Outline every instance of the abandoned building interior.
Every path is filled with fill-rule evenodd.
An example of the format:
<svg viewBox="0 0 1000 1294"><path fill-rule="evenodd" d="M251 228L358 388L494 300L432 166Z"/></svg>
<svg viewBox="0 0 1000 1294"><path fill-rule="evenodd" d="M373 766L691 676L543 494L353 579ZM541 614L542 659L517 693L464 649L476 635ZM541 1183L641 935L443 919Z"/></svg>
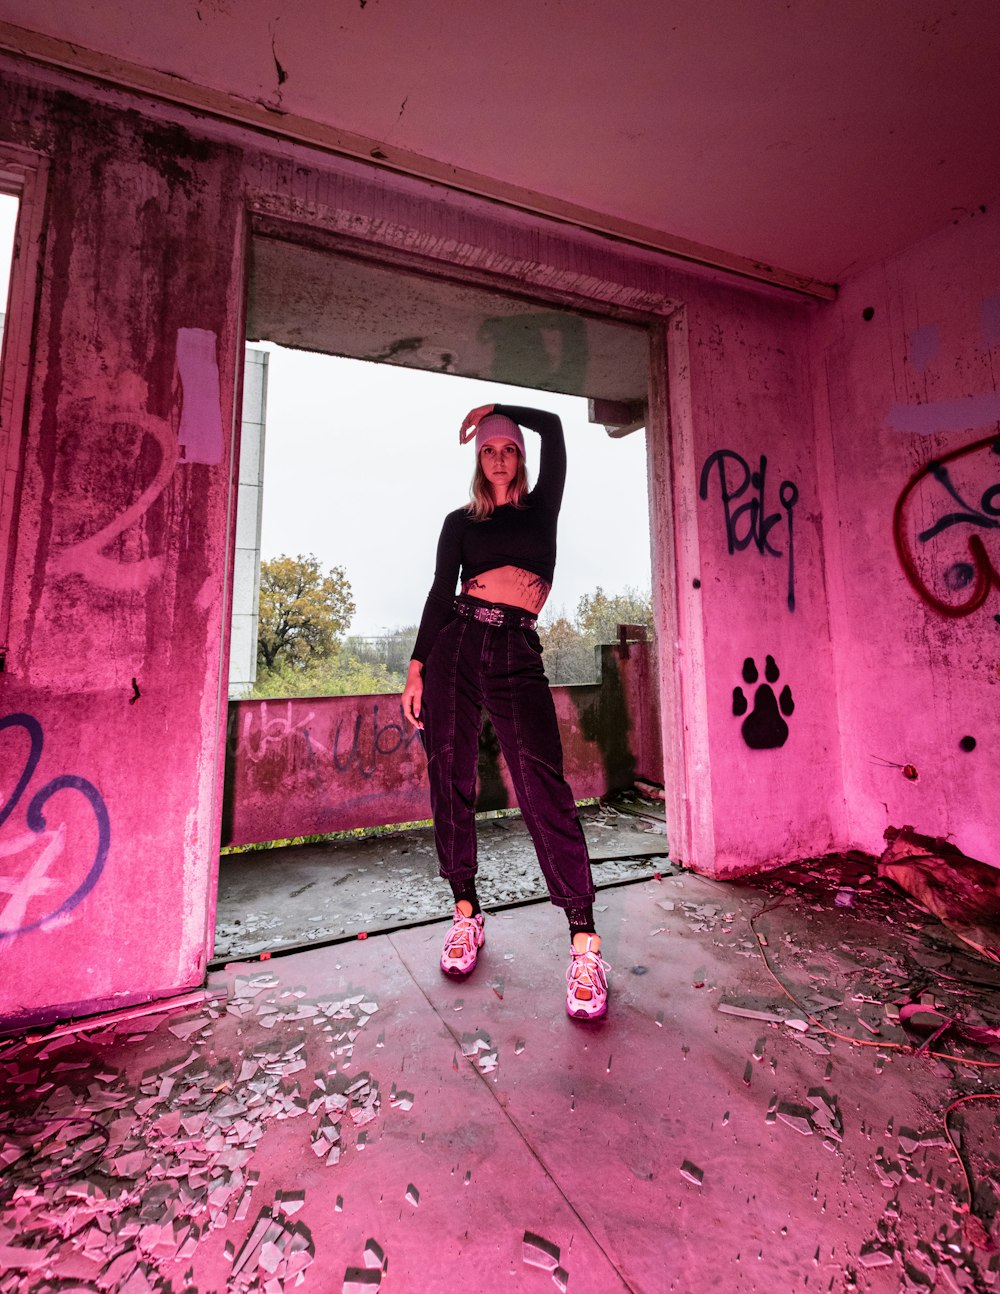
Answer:
<svg viewBox="0 0 1000 1294"><path fill-rule="evenodd" d="M0 1L0 200L12 216L0 375L0 1292L407 1291L739 1292L1000 1290L1000 389L1000 10L993 0L636 1L632 4L357 0ZM599 681L553 689L569 778L583 814L611 988L607 1017L582 1023L565 1015L566 925L547 900L503 760L483 735L478 802L486 945L466 981L441 976L437 955L450 911L427 825L427 759L394 694L257 700L240 689L253 660L266 373L256 342L499 384L543 408L548 395L583 397L609 438L644 437L654 626L601 646ZM222 850L304 837L313 843L224 856ZM391 520L373 544L416 542ZM397 469L371 444L372 479ZM345 843L331 834L391 827ZM589 543L603 542L599 499Z"/></svg>

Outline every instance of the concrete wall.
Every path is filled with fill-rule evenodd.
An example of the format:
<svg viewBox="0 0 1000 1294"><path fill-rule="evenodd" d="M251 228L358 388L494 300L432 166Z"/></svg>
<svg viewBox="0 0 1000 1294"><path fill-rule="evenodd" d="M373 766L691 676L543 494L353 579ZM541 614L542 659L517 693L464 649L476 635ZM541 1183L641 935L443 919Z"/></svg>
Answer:
<svg viewBox="0 0 1000 1294"><path fill-rule="evenodd" d="M708 873L726 875L824 851L846 838L835 682L824 587L823 510L818 482L809 347L815 306L694 269L677 270L658 256L410 179L94 88L69 91L58 73L19 76L8 65L0 92L0 135L49 157L51 164L25 438L7 671L0 675L0 737L6 806L0 816L0 1018L22 1020L166 992L199 982L210 938L219 842L232 527L234 402L243 347L244 256L248 218L269 230L309 230L313 245L343 246L540 298L540 309L583 305L649 323L655 348L650 480L668 826L676 857Z"/></svg>
<svg viewBox="0 0 1000 1294"><path fill-rule="evenodd" d="M431 817L425 757L420 734L405 721L398 695L230 702L222 844L244 844L370 826L421 820ZM553 688L564 752L566 774L578 800L601 796L631 787L636 776L662 782L663 773L653 644L631 643L624 657L618 647L603 647L601 680L598 684ZM510 776L491 727L486 724L480 742L478 810L512 807L517 803Z"/></svg>
<svg viewBox="0 0 1000 1294"><path fill-rule="evenodd" d="M863 849L880 852L886 826L908 824L932 836L948 836L965 852L999 866L1000 810L996 773L1000 762L1000 393L1000 215L978 212L852 281L816 324L814 383L830 562L829 588L848 817L848 840Z"/></svg>
<svg viewBox="0 0 1000 1294"><path fill-rule="evenodd" d="M40 293L34 334L29 416L25 430L7 661L0 686L0 1015L14 1021L135 999L202 980L212 911L218 820L218 754L236 356L241 354L238 171L231 149L191 138L170 125L5 80L0 85L2 131L50 158Z"/></svg>
<svg viewBox="0 0 1000 1294"><path fill-rule="evenodd" d="M676 476L674 515L679 534L677 571L690 795L691 849L687 861L699 869L723 877L835 848L843 829L843 799L825 585L821 497L816 473L808 346L809 321L782 304L713 290L692 302L674 340L673 368L687 355L689 403L674 410Z"/></svg>
<svg viewBox="0 0 1000 1294"><path fill-rule="evenodd" d="M229 697L246 695L256 679L258 635L266 416L268 355L259 349L246 347L242 387L235 553L233 567L231 633L228 678Z"/></svg>

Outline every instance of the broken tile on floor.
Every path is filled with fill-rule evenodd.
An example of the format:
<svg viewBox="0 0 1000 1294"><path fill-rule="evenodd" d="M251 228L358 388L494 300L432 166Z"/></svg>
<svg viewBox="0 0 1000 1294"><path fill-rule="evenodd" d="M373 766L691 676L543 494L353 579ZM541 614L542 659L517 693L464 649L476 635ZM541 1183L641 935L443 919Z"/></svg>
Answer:
<svg viewBox="0 0 1000 1294"><path fill-rule="evenodd" d="M523 1261L526 1265L540 1268L547 1271L554 1272L559 1265L560 1253L560 1248L548 1240L529 1231L525 1231L522 1242L522 1255Z"/></svg>
<svg viewBox="0 0 1000 1294"><path fill-rule="evenodd" d="M979 964L928 923L891 924L898 905L884 883L815 867L721 886L684 873L601 893L608 961L617 966L608 1018L593 1028L565 1020L561 930L547 905L508 911L483 953L485 973L462 984L462 1013L436 964L437 926L226 971L227 999L69 1037L0 1045L0 1097L28 1122L0 1131L0 1294L49 1294L43 1283L119 1290L212 1289L269 1294L304 1288L440 1288L483 1268L562 1288L613 1290L625 1270L637 1294L661 1294L670 1230L648 1225L681 1203L702 1288L725 1288L743 1247L738 1229L719 1236L713 1218L720 1201L740 1201L749 1225L781 1236L782 1263L813 1271L817 1243L824 1282L852 1271L859 1294L873 1281L920 1272L941 1289L999 1289L993 1258L975 1246L963 1174L938 1118L955 1095L982 1093L990 1083L960 1057L989 1058L997 1016L993 968ZM986 1101L968 1103L951 1123L981 1199L1000 1173L992 1141L994 1110ZM949 1063L918 1056L891 1005L913 1004L984 1031L980 1037L942 1034ZM770 1245L751 1254L760 1288L784 1288ZM854 1045L849 1036L867 1037L877 1006L878 1048ZM850 908L832 901L841 881L855 892ZM764 1014L763 1021L717 1009L720 1003ZM587 1129L587 1174L578 1174L582 1129ZM766 943L745 936L752 915ZM657 907L668 885L674 908ZM670 934L650 935L668 915ZM783 907L757 914L777 894Z"/></svg>

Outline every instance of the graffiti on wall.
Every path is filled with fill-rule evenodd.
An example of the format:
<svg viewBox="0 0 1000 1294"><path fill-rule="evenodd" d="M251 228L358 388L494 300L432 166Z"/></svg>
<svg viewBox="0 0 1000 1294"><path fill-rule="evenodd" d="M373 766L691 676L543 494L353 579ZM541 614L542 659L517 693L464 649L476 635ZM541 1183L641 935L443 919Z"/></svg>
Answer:
<svg viewBox="0 0 1000 1294"><path fill-rule="evenodd" d="M709 455L701 471L699 493L702 500L708 500L713 470L716 471L725 526L728 553L732 555L754 546L762 556L787 559L787 605L790 612L795 610L794 536L793 511L799 499L798 487L790 480L782 480L778 488L778 510L769 512L767 498L767 457L761 454L758 467L754 470L744 458L733 450L721 449ZM776 547L783 528L785 548Z"/></svg>
<svg viewBox="0 0 1000 1294"><path fill-rule="evenodd" d="M369 780L396 756L405 755L421 733L406 722L401 704L398 700L388 706L375 702L370 708L362 707L353 714L340 714L332 725L324 743L315 733L316 713L311 709L304 713L291 701L276 704L264 701L242 712L230 711L229 754L257 766L269 758L277 760L291 775L304 768L324 773L354 774Z"/></svg>
<svg viewBox="0 0 1000 1294"><path fill-rule="evenodd" d="M155 444L159 454L159 462L152 479L131 504L92 534L62 549L54 563L56 574L82 574L90 583L112 590L145 588L163 573L164 557L160 555L125 561L106 555L105 551L145 517L170 482L178 460L177 437L168 422L135 409L113 409L106 412L108 426L116 436L131 436L140 442L148 436Z"/></svg>
<svg viewBox="0 0 1000 1294"><path fill-rule="evenodd" d="M183 328L177 331L176 362L181 398L178 428L134 405L106 410L103 421L119 442L127 437L141 444L148 439L156 446L157 462L152 478L132 502L91 535L65 546L53 563L58 574L79 574L97 586L112 590L144 589L163 573L165 557L158 555L129 560L107 555L107 550L144 519L169 484L179 463L217 464L222 461L224 437L221 416L221 403L216 334L208 330Z"/></svg>
<svg viewBox="0 0 1000 1294"><path fill-rule="evenodd" d="M733 689L733 713L735 717L746 716L740 730L746 745L752 749L772 749L782 747L789 736L789 728L784 719L794 712L795 706L790 687L786 684L781 688L780 696L776 697L773 686L779 681L780 671L771 655L767 655L765 665L765 682L756 687L752 709L748 715L749 701L741 685ZM744 683L750 686L758 683L759 673L754 659L749 657L744 660L742 675Z"/></svg>
<svg viewBox="0 0 1000 1294"><path fill-rule="evenodd" d="M893 534L897 555L907 579L920 598L943 617L958 618L970 615L984 605L991 591L1000 587L1000 439L993 434L932 460L912 475L897 500L893 518Z"/></svg>
<svg viewBox="0 0 1000 1294"><path fill-rule="evenodd" d="M25 810L26 831L4 831L28 790L42 757L44 738L42 727L35 717L21 712L0 717L0 737L6 745L11 738L3 736L19 729L27 737L28 749L22 763L5 757L2 767L20 770L15 784L0 811L0 946L19 935L51 927L67 916L95 887L107 861L111 838L109 815L102 795L89 780L69 773L51 778L33 794ZM70 843L76 838L69 825L81 827L80 816L68 801L60 801L65 816L56 828L49 827L45 809L62 792L75 792L96 824L96 840L92 852L81 858Z"/></svg>

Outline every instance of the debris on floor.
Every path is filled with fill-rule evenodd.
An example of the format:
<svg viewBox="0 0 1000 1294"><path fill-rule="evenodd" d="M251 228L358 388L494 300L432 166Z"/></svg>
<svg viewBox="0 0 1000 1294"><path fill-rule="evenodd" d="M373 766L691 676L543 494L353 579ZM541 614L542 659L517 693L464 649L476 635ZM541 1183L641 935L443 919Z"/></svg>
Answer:
<svg viewBox="0 0 1000 1294"><path fill-rule="evenodd" d="M250 1166L271 1121L319 1116L314 1132L303 1128L303 1140L331 1166L341 1161L344 1116L357 1129L379 1117L379 1084L370 1074L346 1075L357 1036L379 1006L367 993L309 1000L300 988L281 988L277 974L236 975L229 1004L212 1003L196 1017L178 1021L166 1015L130 1019L79 1039L64 1038L0 1057L4 1115L0 1115L0 1249L8 1275L0 1277L0 1291L25 1294L24 1273L43 1270L57 1280L73 1273L77 1254L96 1267L97 1289L117 1291L166 1290L155 1275L164 1260L187 1261L212 1230L244 1222L256 1203L256 1219L239 1246L226 1242L232 1264L226 1289L277 1294L300 1281L316 1255L309 1226L293 1218L307 1202L304 1191L286 1188L266 1202L253 1200L260 1174ZM175 1062L134 1079L103 1061L103 1047L126 1040L137 1045L163 1022L186 1046ZM223 1012L274 1032L238 1057L216 1057L206 1037ZM329 1069L307 1080L304 1029L328 1046ZM413 1100L392 1102L394 1109L409 1110Z"/></svg>
<svg viewBox="0 0 1000 1294"><path fill-rule="evenodd" d="M496 1288L601 1291L627 1286L641 1294L716 1288L743 1294L803 1287L820 1291L1000 1291L1000 1151L996 1136L1000 1081L1000 969L900 895L869 859L852 857L808 863L728 884L682 872L603 892L600 919L613 977L610 1015L592 1034L563 1019L564 942L552 940L552 913L532 905L495 919L476 974L456 988L437 968L440 925L231 968L210 982L214 995L172 1010L0 1042L0 1294L184 1294L444 1288L489 1269Z"/></svg>
<svg viewBox="0 0 1000 1294"><path fill-rule="evenodd" d="M538 1235L526 1230L523 1237L523 1260L526 1265L537 1267L553 1273L559 1265L560 1255L560 1247Z"/></svg>
<svg viewBox="0 0 1000 1294"><path fill-rule="evenodd" d="M995 962L1000 962L1000 869L968 857L946 840L919 835L909 827L886 830L887 847L878 862L878 875L895 883L919 906L936 917L949 929L978 952Z"/></svg>
<svg viewBox="0 0 1000 1294"><path fill-rule="evenodd" d="M704 1175L702 1170L688 1160L684 1160L680 1167L680 1174L686 1180L699 1187L703 1186L703 1181Z"/></svg>

